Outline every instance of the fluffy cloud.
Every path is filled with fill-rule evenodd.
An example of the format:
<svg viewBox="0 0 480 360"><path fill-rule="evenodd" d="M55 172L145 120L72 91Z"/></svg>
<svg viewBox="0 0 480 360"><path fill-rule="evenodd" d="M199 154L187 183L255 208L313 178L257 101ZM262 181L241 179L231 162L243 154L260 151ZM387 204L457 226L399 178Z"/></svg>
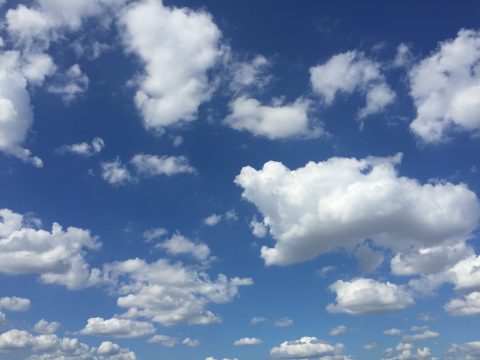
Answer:
<svg viewBox="0 0 480 360"><path fill-rule="evenodd" d="M55 335L40 335L36 336L22 330L13 329L4 333L0 334L0 351L5 352L9 352L17 350L22 350L32 352L26 360L56 360L60 359L69 360L136 360L135 354L124 348L110 342L103 342L98 348L94 347L90 347L74 338L60 338Z"/></svg>
<svg viewBox="0 0 480 360"><path fill-rule="evenodd" d="M179 340L177 338L168 336L166 335L156 335L154 336L148 340L148 343L157 344L159 344L165 347L173 347L178 344Z"/></svg>
<svg viewBox="0 0 480 360"><path fill-rule="evenodd" d="M96 136L90 143L84 142L74 144L70 145L64 145L57 149L57 154L62 154L69 153L83 156L88 157L96 155L102 151L105 146L103 139Z"/></svg>
<svg viewBox="0 0 480 360"><path fill-rule="evenodd" d="M119 307L129 309L121 317L130 318L144 317L166 326L184 322L191 324L208 324L221 321L219 317L207 309L209 303L219 304L229 302L237 296L239 287L253 284L251 278L228 278L222 274L218 275L217 279L213 280L205 273L179 263L173 264L163 258L151 264L139 259L134 259L106 265L104 269L106 275L115 286L115 290L119 297L117 301Z"/></svg>
<svg viewBox="0 0 480 360"><path fill-rule="evenodd" d="M398 329L394 328L386 330L383 333L387 335L394 336L400 336L402 335L402 331Z"/></svg>
<svg viewBox="0 0 480 360"><path fill-rule="evenodd" d="M434 338L438 337L440 334L437 332L431 330L426 327L417 327L413 326L411 330L415 333L414 334L408 335L404 335L403 338L406 341L417 341Z"/></svg>
<svg viewBox="0 0 480 360"><path fill-rule="evenodd" d="M126 49L140 57L145 64L145 69L138 81L138 90L135 96L135 104L142 114L145 127L160 133L167 127L172 125L195 120L199 106L210 98L212 90L209 80L208 73L216 63L221 53L220 48L221 33L208 13L199 11L164 6L160 0L143 0L130 5L120 18L121 31Z"/></svg>
<svg viewBox="0 0 480 360"><path fill-rule="evenodd" d="M168 234L168 232L166 229L162 228L152 228L147 230L143 233L143 237L144 237L146 241L150 242L155 239L160 238Z"/></svg>
<svg viewBox="0 0 480 360"><path fill-rule="evenodd" d="M183 345L190 347L198 347L200 345L200 341L199 340L191 339L187 337L182 342Z"/></svg>
<svg viewBox="0 0 480 360"><path fill-rule="evenodd" d="M326 63L310 68L310 79L314 91L321 96L324 102L327 106L331 105L338 93L351 94L355 92L359 92L366 97L366 104L358 113L359 117L363 118L373 114L381 112L386 106L393 102L395 98L395 94L387 84L381 70L381 64L367 58L361 53L354 51L338 54L329 59Z"/></svg>
<svg viewBox="0 0 480 360"><path fill-rule="evenodd" d="M39 320L34 326L33 330L37 333L44 335L48 335L56 333L59 328L60 328L61 324L58 322L49 322L43 319Z"/></svg>
<svg viewBox="0 0 480 360"><path fill-rule="evenodd" d="M87 324L79 333L83 335L102 336L108 336L118 338L134 338L141 337L153 334L155 330L154 326L148 322L136 321L129 319L123 319L117 318L105 319L97 317L88 319Z"/></svg>
<svg viewBox="0 0 480 360"><path fill-rule="evenodd" d="M435 52L411 69L409 76L411 88L410 92L416 106L417 114L409 128L426 143L437 143L447 139L451 130L478 132L480 125L480 69L478 64L480 59L480 32L469 30L461 30L455 39L443 42Z"/></svg>
<svg viewBox="0 0 480 360"><path fill-rule="evenodd" d="M22 62L20 58L20 53L15 51L8 51L4 52L0 52L0 151L17 157L24 161L32 164L37 167L43 167L42 159L32 155L30 151L22 147L28 133L33 122L33 113L30 102L30 97L27 90L27 80L21 70Z"/></svg>
<svg viewBox="0 0 480 360"><path fill-rule="evenodd" d="M130 172L127 168L119 159L114 159L116 160L105 162L100 163L101 170L101 174L103 179L110 184L116 186L123 185L130 182L134 180L134 178Z"/></svg>
<svg viewBox="0 0 480 360"><path fill-rule="evenodd" d="M320 136L324 133L322 129L312 127L309 120L309 114L310 102L301 98L290 104L285 104L281 101L277 101L270 105L263 105L258 100L242 96L230 103L230 114L225 118L224 123L236 130L249 132L256 136L262 136L271 139L278 139L292 137L316 137Z"/></svg>
<svg viewBox="0 0 480 360"><path fill-rule="evenodd" d="M399 176L395 168L401 162L401 155L386 158L370 157L362 159L336 157L319 163L310 162L304 167L292 171L279 162L268 161L260 171L248 166L242 169L234 181L243 188L243 198L253 203L264 216L263 224L268 227L276 242L274 248L262 247L261 255L267 265L286 265L307 260L341 247L349 249L369 238L378 245L399 251L463 242L477 226L480 215L480 207L476 195L463 184L456 185L451 183L421 184L417 180Z"/></svg>
<svg viewBox="0 0 480 360"><path fill-rule="evenodd" d="M343 359L347 357L341 355L344 351L344 346L341 344L337 344L333 345L322 341L314 337L302 337L301 339L293 341L286 341L278 346L271 349L270 353L273 358L282 359L337 359Z"/></svg>
<svg viewBox="0 0 480 360"><path fill-rule="evenodd" d="M87 230L69 226L65 231L58 223L53 223L51 231L31 228L24 223L24 216L4 208L0 212L0 272L13 275L28 274L39 274L41 279L44 283L65 285L70 289L78 289L95 283L98 279L98 273L96 269L91 270L84 258L87 250L98 250L101 245L93 235Z"/></svg>
<svg viewBox="0 0 480 360"><path fill-rule="evenodd" d="M195 169L190 165L188 159L183 156L161 156L146 154L136 154L131 160L131 162L139 176L146 177L165 175L170 176L183 173L194 173Z"/></svg>
<svg viewBox="0 0 480 360"><path fill-rule="evenodd" d="M411 294L407 290L400 286L387 282L383 283L371 279L359 278L351 281L347 281L339 280L330 286L330 290L336 294L336 303L327 305L327 311L334 313L340 312L355 315L378 313L395 310L401 310L413 305L414 301Z"/></svg>
<svg viewBox="0 0 480 360"><path fill-rule="evenodd" d="M31 303L29 299L25 298L13 297L2 297L4 298L0 298L0 310L3 310L19 312L27 311L30 307Z"/></svg>
<svg viewBox="0 0 480 360"><path fill-rule="evenodd" d="M247 337L236 340L234 343L234 346L248 346L259 345L263 343L264 342L260 339L253 337L249 338Z"/></svg>
<svg viewBox="0 0 480 360"><path fill-rule="evenodd" d="M256 316L252 318L250 322L252 325L256 325L264 322L268 320L265 317L261 316Z"/></svg>
<svg viewBox="0 0 480 360"><path fill-rule="evenodd" d="M388 358L384 358L384 360L411 360L432 359L437 359L432 357L431 351L429 347L417 348L415 349L411 343L399 343L394 350L393 348L388 348L385 352L388 356ZM394 354L396 349L397 353L398 354Z"/></svg>
<svg viewBox="0 0 480 360"><path fill-rule="evenodd" d="M79 64L73 64L63 75L59 76L55 82L49 86L47 90L52 93L61 96L64 102L68 103L74 100L78 96L85 92L88 88L89 83L89 79L81 70Z"/></svg>
<svg viewBox="0 0 480 360"><path fill-rule="evenodd" d="M460 344L453 344L448 351L449 359L454 359L475 360L480 357L480 341L473 341L468 343Z"/></svg>
<svg viewBox="0 0 480 360"><path fill-rule="evenodd" d="M208 226L214 226L218 224L221 220L222 219L222 215L216 214L212 214L210 215L203 220L204 224Z"/></svg>
<svg viewBox="0 0 480 360"><path fill-rule="evenodd" d="M279 327L288 327L292 325L294 321L291 319L287 317L284 317L274 322L274 326Z"/></svg>
<svg viewBox="0 0 480 360"><path fill-rule="evenodd" d="M348 331L348 328L344 325L340 325L330 330L329 335L333 336L337 336Z"/></svg>
<svg viewBox="0 0 480 360"><path fill-rule="evenodd" d="M183 236L179 234L175 234L169 239L157 245L160 248L166 250L168 254L175 255L189 255L196 259L200 261L204 261L208 259L210 255L210 251L209 247L205 244L201 243L195 243L191 241Z"/></svg>
<svg viewBox="0 0 480 360"><path fill-rule="evenodd" d="M452 300L445 305L445 310L452 315L457 316L465 316L480 315L480 292L473 292L466 295L462 298Z"/></svg>
<svg viewBox="0 0 480 360"><path fill-rule="evenodd" d="M230 86L231 90L236 93L253 87L260 88L264 87L269 82L270 78L269 76L265 75L265 71L270 65L268 60L263 55L258 55L249 61L235 63L230 67L233 73L233 77Z"/></svg>

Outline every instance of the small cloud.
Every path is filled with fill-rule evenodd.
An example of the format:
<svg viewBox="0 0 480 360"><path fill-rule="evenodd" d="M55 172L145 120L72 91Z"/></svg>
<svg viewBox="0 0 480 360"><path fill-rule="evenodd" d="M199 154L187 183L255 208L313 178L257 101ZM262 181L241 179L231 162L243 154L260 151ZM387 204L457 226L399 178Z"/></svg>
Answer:
<svg viewBox="0 0 480 360"><path fill-rule="evenodd" d="M274 325L277 327L288 327L292 325L294 321L287 317L283 317L275 322Z"/></svg>

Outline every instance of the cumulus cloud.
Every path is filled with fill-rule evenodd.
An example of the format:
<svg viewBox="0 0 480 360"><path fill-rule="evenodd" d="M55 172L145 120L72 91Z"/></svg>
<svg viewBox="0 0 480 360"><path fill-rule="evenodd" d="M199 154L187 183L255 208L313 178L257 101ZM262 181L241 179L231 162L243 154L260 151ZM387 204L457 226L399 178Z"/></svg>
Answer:
<svg viewBox="0 0 480 360"><path fill-rule="evenodd" d="M411 342L412 341L419 341L438 337L440 334L437 332L431 330L427 327L418 327L414 326L411 330L415 333L414 334L406 335L403 336L403 340Z"/></svg>
<svg viewBox="0 0 480 360"><path fill-rule="evenodd" d="M207 12L164 6L160 0L143 0L130 5L120 17L120 28L126 49L140 57L145 65L144 71L138 78L138 89L135 96L135 104L142 114L145 128L161 133L166 127L195 120L200 105L210 99L212 91L208 73L216 64L221 54L220 43L221 33Z"/></svg>
<svg viewBox="0 0 480 360"><path fill-rule="evenodd" d="M268 320L265 317L261 316L256 316L252 318L250 322L252 325L256 325L264 322Z"/></svg>
<svg viewBox="0 0 480 360"><path fill-rule="evenodd" d="M351 51L335 55L329 59L326 63L310 68L310 79L314 92L320 95L327 106L331 105L339 93L350 94L358 92L366 97L366 105L358 111L358 116L362 118L381 112L388 105L393 102L396 96L392 89L388 86L382 73L382 68L381 64L372 60L367 58L364 54L356 51Z"/></svg>
<svg viewBox="0 0 480 360"><path fill-rule="evenodd" d="M259 345L263 343L264 342L260 339L253 337L244 337L246 338L241 338L237 340L234 342L234 346L250 346Z"/></svg>
<svg viewBox="0 0 480 360"><path fill-rule="evenodd" d="M480 341L474 341L461 344L452 344L448 352L449 359L457 359L474 360L480 358Z"/></svg>
<svg viewBox="0 0 480 360"><path fill-rule="evenodd" d="M461 298L454 299L449 302L445 305L445 310L452 315L457 316L465 316L480 315L480 292L473 292L466 295Z"/></svg>
<svg viewBox="0 0 480 360"><path fill-rule="evenodd" d="M262 55L256 55L254 58L248 61L240 62L234 62L231 67L231 70L233 74L230 84L230 89L236 93L253 88L262 88L270 82L271 77L265 74L266 70L270 65L269 61Z"/></svg>
<svg viewBox="0 0 480 360"><path fill-rule="evenodd" d="M274 322L274 325L277 327L288 327L292 325L293 325L293 320L287 317L283 317Z"/></svg>
<svg viewBox="0 0 480 360"><path fill-rule="evenodd" d="M3 310L17 312L22 312L26 311L30 308L31 304L30 300L26 298L14 297L4 297L0 298L0 310Z"/></svg>
<svg viewBox="0 0 480 360"><path fill-rule="evenodd" d="M46 89L52 93L61 96L64 102L69 103L71 102L83 93L87 91L89 83L89 78L83 73L78 64L73 64L63 75L59 75L54 83L53 83Z"/></svg>
<svg viewBox="0 0 480 360"><path fill-rule="evenodd" d="M372 279L359 278L351 281L347 281L339 280L330 286L330 290L336 294L336 303L327 305L327 311L334 313L346 313L352 315L371 314L404 309L414 304L414 301L410 292L403 287L387 282L379 282Z"/></svg>
<svg viewBox="0 0 480 360"><path fill-rule="evenodd" d="M162 228L152 228L147 230L143 233L143 237L144 237L146 241L150 242L154 240L162 237L168 234L168 232L166 229Z"/></svg>
<svg viewBox="0 0 480 360"><path fill-rule="evenodd" d="M13 275L30 274L39 274L42 282L50 284L59 284L64 285L70 289L79 289L94 284L98 279L98 270L90 268L84 258L88 250L98 250L101 246L96 237L92 236L88 230L72 227L68 227L65 231L58 223L53 223L51 231L31 228L24 221L24 216L7 209L1 209L0 214L0 273Z"/></svg>
<svg viewBox="0 0 480 360"><path fill-rule="evenodd" d="M183 346L184 345L190 347L198 347L200 345L200 341L195 339L191 339L188 337L182 341Z"/></svg>
<svg viewBox="0 0 480 360"><path fill-rule="evenodd" d="M216 214L211 214L203 220L204 224L208 226L214 226L218 224L221 220L222 219L222 215Z"/></svg>
<svg viewBox="0 0 480 360"><path fill-rule="evenodd" d="M83 156L88 157L93 156L98 154L102 151L105 146L103 139L99 137L95 137L90 143L84 142L74 144L70 145L64 145L57 149L57 154L64 154L69 153Z"/></svg>
<svg viewBox="0 0 480 360"><path fill-rule="evenodd" d="M43 319L42 319L36 323L33 328L33 329L36 333L44 335L48 335L56 333L59 328L60 328L61 324L58 322L49 322Z"/></svg>
<svg viewBox="0 0 480 360"><path fill-rule="evenodd" d="M465 185L445 182L433 184L422 184L417 180L400 176L396 169L402 158L400 154L393 157L370 157L363 159L335 157L318 163L310 162L304 167L292 171L280 162L268 161L260 171L248 166L243 168L234 182L243 188L243 198L254 204L263 215L263 224L268 227L276 243L273 248L262 246L261 255L267 265L286 265L307 260L342 247L351 251L353 247L367 239L378 245L399 251L463 242L477 226L480 215L480 207L476 195Z"/></svg>
<svg viewBox="0 0 480 360"><path fill-rule="evenodd" d="M175 234L169 239L157 245L157 247L163 249L168 253L172 255L189 255L199 261L203 261L207 260L210 256L210 249L206 244L202 243L195 243L180 234Z"/></svg>
<svg viewBox="0 0 480 360"><path fill-rule="evenodd" d="M105 275L115 286L114 290L118 295L117 305L128 310L121 317L126 318L146 318L166 326L184 322L195 325L205 325L221 321L220 317L206 308L210 303L219 304L230 302L238 295L239 287L254 284L250 278L241 278L235 277L230 279L222 273L212 280L207 273L179 263L172 263L164 258L150 264L140 259L133 259L105 265L104 269Z"/></svg>
<svg viewBox="0 0 480 360"><path fill-rule="evenodd" d="M31 354L25 360L51 360L66 359L113 360L136 360L136 355L128 349L122 348L116 344L109 342L103 342L98 348L94 347L90 347L80 342L75 338L60 338L55 335L40 335L36 336L22 330L13 329L0 334L0 351L4 352L23 351L27 351Z"/></svg>
<svg viewBox="0 0 480 360"><path fill-rule="evenodd" d="M436 143L446 140L452 131L459 131L478 132L480 125L480 69L478 64L480 59L480 32L472 30L459 30L456 38L442 42L436 51L412 68L409 74L410 82L410 93L414 101L417 112L416 117L410 125L410 130L426 143Z"/></svg>
<svg viewBox="0 0 480 360"><path fill-rule="evenodd" d="M394 336L400 336L402 335L402 331L398 329L394 328L390 328L392 329L385 330L383 333L387 335Z"/></svg>
<svg viewBox="0 0 480 360"><path fill-rule="evenodd" d="M155 330L154 326L149 322L137 321L126 319L117 318L105 319L98 317L88 319L85 328L78 333L82 335L101 336L106 336L118 338L133 338L142 337L153 334Z"/></svg>
<svg viewBox="0 0 480 360"><path fill-rule="evenodd" d="M255 99L241 96L230 103L230 114L225 118L224 123L234 129L241 131L247 131L256 136L262 136L272 140L293 137L318 137L324 134L324 131L319 127L312 126L309 116L310 104L308 100L301 98L290 104L284 104L283 101L275 101L270 105L264 105Z"/></svg>
<svg viewBox="0 0 480 360"><path fill-rule="evenodd" d="M330 336L337 336L344 333L348 331L348 328L344 325L340 325L336 327L331 329L329 333Z"/></svg>
<svg viewBox="0 0 480 360"><path fill-rule="evenodd" d="M271 349L270 353L273 358L280 359L335 359L347 359L342 354L345 348L342 344L337 344L333 345L322 341L314 337L302 337L301 339L292 341L285 341L278 346Z"/></svg>
<svg viewBox="0 0 480 360"><path fill-rule="evenodd" d="M134 180L134 178L130 172L124 164L118 158L112 161L104 162L100 163L102 178L107 182L112 185L117 186L123 185L130 182Z"/></svg>

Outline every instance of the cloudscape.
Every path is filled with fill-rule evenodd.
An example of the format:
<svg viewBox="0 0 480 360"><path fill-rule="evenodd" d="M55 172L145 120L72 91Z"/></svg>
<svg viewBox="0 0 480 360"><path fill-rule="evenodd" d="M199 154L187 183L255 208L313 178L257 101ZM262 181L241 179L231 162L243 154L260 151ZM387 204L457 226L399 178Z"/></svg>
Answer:
<svg viewBox="0 0 480 360"><path fill-rule="evenodd" d="M480 3L473 1L233 0L0 0L0 360L256 360L279 359L330 360L480 360Z"/></svg>

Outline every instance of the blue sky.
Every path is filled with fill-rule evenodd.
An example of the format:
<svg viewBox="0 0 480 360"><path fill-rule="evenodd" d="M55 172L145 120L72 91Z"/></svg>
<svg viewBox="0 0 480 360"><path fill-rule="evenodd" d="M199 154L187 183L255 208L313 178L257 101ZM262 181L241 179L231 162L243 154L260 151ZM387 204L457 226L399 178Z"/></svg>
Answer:
<svg viewBox="0 0 480 360"><path fill-rule="evenodd" d="M10 1L0 1L2 13L0 66L0 358L8 360L263 359L480 359L480 252L479 244L480 58L479 4L473 1L453 2L264 1L56 0Z"/></svg>

